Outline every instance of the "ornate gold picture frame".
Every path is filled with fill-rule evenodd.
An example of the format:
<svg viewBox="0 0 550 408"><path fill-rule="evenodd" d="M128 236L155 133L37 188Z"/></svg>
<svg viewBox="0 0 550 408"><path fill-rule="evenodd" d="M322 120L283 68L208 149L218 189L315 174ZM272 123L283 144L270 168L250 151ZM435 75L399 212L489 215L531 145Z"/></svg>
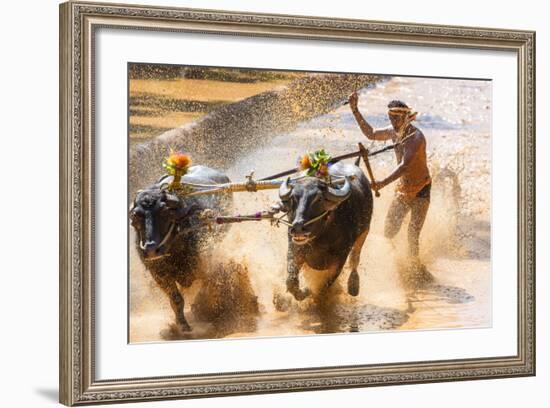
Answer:
<svg viewBox="0 0 550 408"><path fill-rule="evenodd" d="M67 405L115 402L124 402L325 389L526 376L535 375L535 32L528 31L352 20L141 6L68 2L60 5L60 333L60 402ZM358 43L425 46L458 49L497 50L512 52L517 56L517 194L518 211L517 216L517 352L512 355L496 355L492 357L361 365L349 365L247 372L230 372L173 376L155 376L107 379L96 379L95 312L96 287L95 282L95 146L94 53L96 29L106 27L111 29L218 34L245 37L264 37Z"/></svg>

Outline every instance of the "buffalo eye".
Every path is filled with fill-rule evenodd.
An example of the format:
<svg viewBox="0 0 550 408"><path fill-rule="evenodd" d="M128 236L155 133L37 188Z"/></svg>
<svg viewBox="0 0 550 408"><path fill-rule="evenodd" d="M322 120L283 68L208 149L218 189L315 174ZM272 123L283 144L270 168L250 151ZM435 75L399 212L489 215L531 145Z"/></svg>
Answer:
<svg viewBox="0 0 550 408"><path fill-rule="evenodd" d="M292 195L289 196L283 199L281 197L280 201L283 208L285 212L289 212L290 211L297 206L297 202L296 198Z"/></svg>
<svg viewBox="0 0 550 408"><path fill-rule="evenodd" d="M288 203L291 199L292 195L287 195L289 196L281 197L280 198L281 202L286 203Z"/></svg>
<svg viewBox="0 0 550 408"><path fill-rule="evenodd" d="M311 206L312 206L318 202L321 198L322 197L322 193L318 192L320 193L315 194L311 200L310 205Z"/></svg>
<svg viewBox="0 0 550 408"><path fill-rule="evenodd" d="M288 202L288 198L287 200L283 200L281 199L278 205L279 209L283 211L284 212L288 212L290 208L289 207Z"/></svg>
<svg viewBox="0 0 550 408"><path fill-rule="evenodd" d="M177 210L177 208L172 206L167 203L163 202L164 203L160 203L159 208L164 212L172 212L176 210Z"/></svg>

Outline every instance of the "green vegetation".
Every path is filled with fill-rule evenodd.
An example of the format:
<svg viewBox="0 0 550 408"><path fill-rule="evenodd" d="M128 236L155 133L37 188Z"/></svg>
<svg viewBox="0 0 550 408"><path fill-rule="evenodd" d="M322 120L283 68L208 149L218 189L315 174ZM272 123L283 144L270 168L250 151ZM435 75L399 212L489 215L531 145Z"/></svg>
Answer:
<svg viewBox="0 0 550 408"><path fill-rule="evenodd" d="M187 66L167 65L136 64L130 64L130 79L180 79L180 78L205 80L226 81L244 83L287 80L299 77L301 74L296 72L276 71L263 70L239 68L218 68Z"/></svg>

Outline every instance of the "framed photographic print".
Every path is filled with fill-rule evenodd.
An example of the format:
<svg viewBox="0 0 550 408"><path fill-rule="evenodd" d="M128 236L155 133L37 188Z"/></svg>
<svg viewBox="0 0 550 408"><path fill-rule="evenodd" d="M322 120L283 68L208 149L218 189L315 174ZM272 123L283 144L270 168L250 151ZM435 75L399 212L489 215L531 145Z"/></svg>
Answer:
<svg viewBox="0 0 550 408"><path fill-rule="evenodd" d="M65 405L121 402L535 375L535 68L535 33L530 31L413 24L141 6L67 2L60 6L60 398Z"/></svg>

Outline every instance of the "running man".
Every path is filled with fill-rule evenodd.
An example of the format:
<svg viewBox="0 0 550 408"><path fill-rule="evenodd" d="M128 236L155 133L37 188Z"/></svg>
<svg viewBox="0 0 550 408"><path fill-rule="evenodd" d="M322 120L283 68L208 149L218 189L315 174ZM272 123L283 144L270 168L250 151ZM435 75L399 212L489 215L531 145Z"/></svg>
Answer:
<svg viewBox="0 0 550 408"><path fill-rule="evenodd" d="M374 181L372 185L373 190L377 191L398 180L394 198L390 206L385 223L385 236L391 240L399 231L406 215L410 210L411 214L408 230L408 237L409 253L414 261L418 262L419 248L419 239L429 206L430 202L431 178L427 164L426 149L426 140L422 132L410 123L416 119L417 113L402 101L394 100L388 104L388 114L391 125L385 128L375 129L367 122L358 110L358 96L356 92L349 97L349 101L352 112L362 132L368 139L380 141L390 140L398 145L394 148L398 165L396 169L387 177L380 181Z"/></svg>

